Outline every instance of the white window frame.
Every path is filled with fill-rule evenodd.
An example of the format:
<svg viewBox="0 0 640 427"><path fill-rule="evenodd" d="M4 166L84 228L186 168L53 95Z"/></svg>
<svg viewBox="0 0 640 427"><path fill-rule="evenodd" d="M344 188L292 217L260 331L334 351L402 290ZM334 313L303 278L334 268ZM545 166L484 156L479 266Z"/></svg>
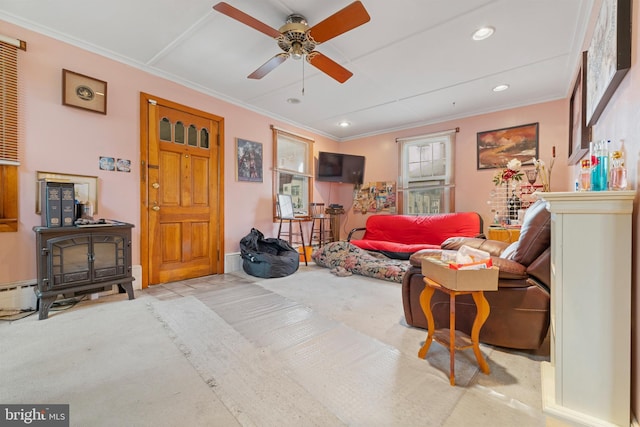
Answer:
<svg viewBox="0 0 640 427"><path fill-rule="evenodd" d="M428 134L407 138L398 139L400 154L399 152L400 166L399 187L402 194L402 213L419 215L454 212L455 208L454 152L456 130ZM433 147L440 143L444 149L444 157L435 158L427 156L419 158L410 158L410 152L417 147ZM416 164L424 173L418 176L410 176L411 163L415 168ZM433 167L438 160L442 160L444 169L442 173L438 170L434 172ZM440 197L433 200L428 198L428 194L435 191L440 192ZM423 197L427 197L426 202Z"/></svg>
<svg viewBox="0 0 640 427"><path fill-rule="evenodd" d="M310 204L313 199L313 139L289 132L272 126L274 146L273 173L274 222L277 217L276 201L278 194L291 194L294 207L294 216L306 219L310 218Z"/></svg>

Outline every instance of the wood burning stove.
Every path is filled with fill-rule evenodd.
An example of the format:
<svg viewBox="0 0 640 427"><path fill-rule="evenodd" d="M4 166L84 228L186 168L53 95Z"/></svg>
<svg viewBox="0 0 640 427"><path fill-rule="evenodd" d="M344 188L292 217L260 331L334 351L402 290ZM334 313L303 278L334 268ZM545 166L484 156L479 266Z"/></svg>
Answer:
<svg viewBox="0 0 640 427"><path fill-rule="evenodd" d="M36 234L36 252L38 285L35 291L38 301L39 319L46 319L51 306L58 296L70 297L90 293L94 293L112 289L113 285L118 285L127 292L129 299L134 299L132 283L133 279L131 264L131 234L132 224L122 223L112 223L104 226L72 227L33 227Z"/></svg>

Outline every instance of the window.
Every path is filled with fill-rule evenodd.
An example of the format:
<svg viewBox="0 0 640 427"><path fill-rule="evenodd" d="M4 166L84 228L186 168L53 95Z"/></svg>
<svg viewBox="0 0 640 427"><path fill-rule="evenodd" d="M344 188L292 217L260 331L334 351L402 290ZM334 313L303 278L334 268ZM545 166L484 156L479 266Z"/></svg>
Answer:
<svg viewBox="0 0 640 427"><path fill-rule="evenodd" d="M399 139L401 180L399 187L402 192L402 214L432 214L452 212L455 210L454 201L454 175L453 148L455 140L455 131L450 131L439 133L409 138Z"/></svg>
<svg viewBox="0 0 640 427"><path fill-rule="evenodd" d="M159 137L161 141L169 142L182 145L185 143L185 126L182 121L177 121L174 126L168 117L162 117L159 122ZM198 147L205 149L209 149L209 130L203 126L199 132L196 124L189 124L187 131L187 140L189 146ZM172 128L175 128L175 136L173 133Z"/></svg>
<svg viewBox="0 0 640 427"><path fill-rule="evenodd" d="M0 36L0 159L0 232L17 231L18 223L18 168L19 164L18 149L18 87L17 54L18 49L26 50L26 42L10 39L4 36Z"/></svg>
<svg viewBox="0 0 640 427"><path fill-rule="evenodd" d="M309 205L312 198L312 191L313 177L312 173L313 157L313 140L278 129L272 126L274 147L274 182L274 205L273 216L276 217L276 202L278 194L291 194L295 216L309 217Z"/></svg>

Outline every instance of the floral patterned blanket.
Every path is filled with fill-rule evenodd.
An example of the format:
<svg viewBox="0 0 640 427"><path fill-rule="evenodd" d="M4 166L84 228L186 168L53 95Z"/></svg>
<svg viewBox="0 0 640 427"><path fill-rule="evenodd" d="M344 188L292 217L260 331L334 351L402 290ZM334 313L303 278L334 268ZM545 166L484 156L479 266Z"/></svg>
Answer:
<svg viewBox="0 0 640 427"><path fill-rule="evenodd" d="M334 268L341 267L352 273L384 280L392 281L401 283L404 274L411 264L407 261L391 259L379 254L373 254L357 247L347 242L342 241L340 242L331 242L315 250L312 255L313 261L318 265L329 268Z"/></svg>

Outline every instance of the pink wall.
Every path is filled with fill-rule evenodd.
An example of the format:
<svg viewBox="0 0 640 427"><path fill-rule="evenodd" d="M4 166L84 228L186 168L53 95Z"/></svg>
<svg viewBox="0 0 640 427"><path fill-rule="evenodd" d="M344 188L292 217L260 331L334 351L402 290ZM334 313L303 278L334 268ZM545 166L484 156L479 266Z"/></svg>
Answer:
<svg viewBox="0 0 640 427"><path fill-rule="evenodd" d="M139 95L144 92L221 116L225 119L225 252L239 252L239 240L255 226L267 235L273 235L271 169L272 149L270 124L315 138L314 151L337 151L337 143L324 137L293 127L120 63L10 24L2 22L2 33L27 41L28 50L19 54L23 97L21 122L22 164L19 169L20 204L19 209L19 232L0 234L0 284L34 279L36 275L33 226L40 225L40 216L35 214L36 184L36 171L98 176L99 211L97 216L130 222L136 225L133 231L133 263L139 264L140 233L139 158ZM103 115L61 105L61 77L63 68L108 81L108 115ZM236 182L235 177L235 137L264 143L264 183ZM99 155L132 160L132 173L101 171L98 166ZM317 201L329 196L328 185L320 182L317 186Z"/></svg>
<svg viewBox="0 0 640 427"><path fill-rule="evenodd" d="M35 177L37 171L45 171L99 176L99 217L113 218L139 225L139 93L144 92L221 116L225 119L225 253L238 252L238 241L254 226L269 236L277 232L271 220L272 187L270 160L273 156L270 125L274 124L315 139L314 151L339 151L367 155L366 180L397 180L397 146L394 138L458 127L456 162L457 178L456 205L458 210L477 210L489 221L488 201L493 171L475 171L475 135L478 131L540 121L540 143L542 158L552 145L558 145L558 158L566 157L566 136L565 101L560 101L480 116L342 143L278 122L261 115L141 71L137 69L4 22L3 33L28 41L28 51L20 54L24 101L22 118L23 136L23 163L20 169L20 229L18 233L0 233L0 262L17 267L0 271L0 284L35 278L33 226L40 224L40 216L35 214ZM108 115L102 115L61 105L61 72L64 68L108 81ZM236 182L234 157L236 137L264 142L265 178L263 183ZM341 234L344 238L351 228L364 224L364 217L349 210L353 196L353 186L345 184L315 183L314 201L344 204L348 214L343 217ZM98 156L107 156L130 159L132 163L132 173L106 172L98 168ZM134 263L139 263L140 231L138 226L134 230ZM561 166L559 161L554 176L558 183L563 182Z"/></svg>
<svg viewBox="0 0 640 427"><path fill-rule="evenodd" d="M364 181L396 181L399 173L398 164L398 146L395 142L396 138L415 136L458 128L455 145L455 206L457 211L476 211L482 215L485 225L485 233L492 219L489 205L490 193L495 187L491 180L496 170L477 170L477 143L476 136L478 132L537 122L539 123L539 156L548 166L552 155L552 147L556 146L556 159L552 172L551 190L556 191L567 191L572 189L573 181L569 176L571 172L567 166L568 148L568 100L561 100L482 115L381 135L341 143L341 149L346 152L367 155ZM363 226L367 216L350 210L344 219L343 231ZM347 201L344 206L350 206L351 201Z"/></svg>

